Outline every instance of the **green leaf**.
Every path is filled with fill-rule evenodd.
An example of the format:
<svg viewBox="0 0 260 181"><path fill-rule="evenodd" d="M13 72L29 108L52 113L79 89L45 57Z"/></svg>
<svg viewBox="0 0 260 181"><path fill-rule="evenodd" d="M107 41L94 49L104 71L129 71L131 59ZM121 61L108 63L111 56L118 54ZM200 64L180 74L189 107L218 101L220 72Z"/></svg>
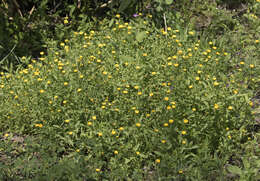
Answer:
<svg viewBox="0 0 260 181"><path fill-rule="evenodd" d="M121 1L119 8L119 12L123 12L125 10L130 6L131 2L131 0L123 0L125 1Z"/></svg>
<svg viewBox="0 0 260 181"><path fill-rule="evenodd" d="M250 164L248 160L246 158L242 158L243 164L245 169L249 169L250 168Z"/></svg>
<svg viewBox="0 0 260 181"><path fill-rule="evenodd" d="M127 55L119 55L119 59L125 61L130 61L128 62L134 61L134 58Z"/></svg>
<svg viewBox="0 0 260 181"><path fill-rule="evenodd" d="M112 26L114 23L114 19L111 19L109 23L109 27L113 27Z"/></svg>
<svg viewBox="0 0 260 181"><path fill-rule="evenodd" d="M165 2L167 5L171 5L173 2L173 0L165 0Z"/></svg>
<svg viewBox="0 0 260 181"><path fill-rule="evenodd" d="M242 173L241 169L239 167L230 165L231 166L227 167L228 171L232 173L237 175L241 175Z"/></svg>
<svg viewBox="0 0 260 181"><path fill-rule="evenodd" d="M146 32L144 31L140 32L139 31L136 35L136 39L138 42L142 42L146 35Z"/></svg>
<svg viewBox="0 0 260 181"><path fill-rule="evenodd" d="M161 6L157 6L156 9L157 12L161 12L163 9Z"/></svg>

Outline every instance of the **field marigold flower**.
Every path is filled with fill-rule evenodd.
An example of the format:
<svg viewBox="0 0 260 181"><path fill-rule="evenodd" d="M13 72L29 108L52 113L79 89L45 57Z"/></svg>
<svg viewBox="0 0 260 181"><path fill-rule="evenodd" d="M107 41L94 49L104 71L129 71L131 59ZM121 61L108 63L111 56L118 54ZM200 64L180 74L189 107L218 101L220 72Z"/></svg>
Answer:
<svg viewBox="0 0 260 181"><path fill-rule="evenodd" d="M43 124L35 124L35 127L39 127L42 128L43 126Z"/></svg>
<svg viewBox="0 0 260 181"><path fill-rule="evenodd" d="M216 80L214 83L214 86L218 86L219 84Z"/></svg>
<svg viewBox="0 0 260 181"><path fill-rule="evenodd" d="M161 140L161 141L163 144L166 143L166 140Z"/></svg>
<svg viewBox="0 0 260 181"><path fill-rule="evenodd" d="M101 171L98 167L96 170L96 172L100 172Z"/></svg>
<svg viewBox="0 0 260 181"><path fill-rule="evenodd" d="M136 123L136 126L139 127L142 125L140 123Z"/></svg>
<svg viewBox="0 0 260 181"><path fill-rule="evenodd" d="M186 135L187 132L185 131L180 132L183 134L181 135Z"/></svg>
<svg viewBox="0 0 260 181"><path fill-rule="evenodd" d="M168 122L171 124L174 122L173 118L172 120L171 118Z"/></svg>
<svg viewBox="0 0 260 181"><path fill-rule="evenodd" d="M191 31L187 33L189 33L189 35L194 35L194 33L195 32Z"/></svg>
<svg viewBox="0 0 260 181"><path fill-rule="evenodd" d="M71 121L68 119L64 121L67 123L69 123Z"/></svg>
<svg viewBox="0 0 260 181"><path fill-rule="evenodd" d="M117 149L116 151L115 149L114 154L117 155L118 153Z"/></svg>
<svg viewBox="0 0 260 181"><path fill-rule="evenodd" d="M189 121L186 119L184 119L184 121L183 121L186 125Z"/></svg>
<svg viewBox="0 0 260 181"><path fill-rule="evenodd" d="M163 125L164 127L168 127L170 125L168 123L164 123Z"/></svg>
<svg viewBox="0 0 260 181"><path fill-rule="evenodd" d="M218 104L214 104L214 108L217 109L219 109L219 105Z"/></svg>
<svg viewBox="0 0 260 181"><path fill-rule="evenodd" d="M155 161L156 163L160 163L160 159L156 159Z"/></svg>
<svg viewBox="0 0 260 181"><path fill-rule="evenodd" d="M228 106L228 110L232 110L234 108L232 106Z"/></svg>

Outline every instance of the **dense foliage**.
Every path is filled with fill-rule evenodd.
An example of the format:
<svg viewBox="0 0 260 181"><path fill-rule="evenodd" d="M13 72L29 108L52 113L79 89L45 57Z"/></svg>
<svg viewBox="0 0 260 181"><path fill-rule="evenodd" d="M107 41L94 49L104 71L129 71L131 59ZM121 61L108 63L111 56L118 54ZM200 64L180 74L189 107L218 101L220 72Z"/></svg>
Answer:
<svg viewBox="0 0 260 181"><path fill-rule="evenodd" d="M0 72L0 180L153 180L259 180L260 160L258 156L260 152L259 146L260 136L257 132L259 128L259 110L258 106L260 74L259 57L260 40L259 1L247 1L245 8L242 1L236 4L231 1L183 1L161 0L140 1L132 0L97 1L93 0L83 1L20 1L18 14L12 14L9 3L17 1L2 1L0 12L5 14L1 20L0 33L9 35L0 37L1 68L5 70ZM25 49L35 47L32 52ZM236 11L229 11L236 7Z"/></svg>

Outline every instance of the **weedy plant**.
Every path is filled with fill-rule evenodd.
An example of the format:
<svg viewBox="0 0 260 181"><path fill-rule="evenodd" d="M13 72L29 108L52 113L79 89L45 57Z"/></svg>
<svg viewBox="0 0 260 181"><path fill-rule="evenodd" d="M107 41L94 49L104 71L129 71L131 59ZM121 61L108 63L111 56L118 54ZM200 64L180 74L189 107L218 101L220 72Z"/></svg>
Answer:
<svg viewBox="0 0 260 181"><path fill-rule="evenodd" d="M226 178L225 166L242 143L246 143L255 136L249 131L254 123L252 111L253 103L251 99L259 81L259 66L256 59L239 60L216 39L208 41L202 37L198 39L195 31L191 29L175 29L172 25L167 25L167 31L155 28L150 15L145 16L141 14L134 20L124 23L119 14L111 28L107 20L102 21L99 30L87 28L74 32L62 42L50 44L46 52L41 52L39 60L24 58L24 62L29 62L28 67L22 67L14 73L1 73L0 84L0 131L3 135L0 149L1 163L0 179L5 180L158 180L210 180ZM259 48L259 39L250 39L249 45ZM252 178L258 172L252 172Z"/></svg>

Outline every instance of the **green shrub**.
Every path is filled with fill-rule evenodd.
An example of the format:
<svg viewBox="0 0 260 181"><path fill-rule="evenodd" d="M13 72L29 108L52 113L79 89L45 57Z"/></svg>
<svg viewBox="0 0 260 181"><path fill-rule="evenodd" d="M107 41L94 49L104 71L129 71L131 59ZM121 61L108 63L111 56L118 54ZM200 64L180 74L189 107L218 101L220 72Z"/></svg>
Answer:
<svg viewBox="0 0 260 181"><path fill-rule="evenodd" d="M1 179L28 180L87 180L91 179L108 180L118 180L122 179L135 180L167 180L171 179L186 180L211 180L224 177L225 173L224 165L239 146L251 139L249 129L253 123L252 107L254 103L250 99L254 93L247 86L255 90L259 81L259 66L255 59L239 60L218 40L209 41L201 37L199 41L195 30L167 28L167 32L155 28L149 15L145 17L139 17L128 24L117 18L111 28L108 21L103 21L98 31L87 28L84 30L71 33L69 37L62 42L50 44L47 52L42 52L38 60L23 59L24 62L31 62L26 69L22 67L15 73L2 73L0 80L0 131L3 135L1 155L10 159L11 163L6 160L1 166ZM251 38L250 45L259 48L259 41ZM14 136L23 138L23 142L18 144ZM258 174L252 171L252 175Z"/></svg>

